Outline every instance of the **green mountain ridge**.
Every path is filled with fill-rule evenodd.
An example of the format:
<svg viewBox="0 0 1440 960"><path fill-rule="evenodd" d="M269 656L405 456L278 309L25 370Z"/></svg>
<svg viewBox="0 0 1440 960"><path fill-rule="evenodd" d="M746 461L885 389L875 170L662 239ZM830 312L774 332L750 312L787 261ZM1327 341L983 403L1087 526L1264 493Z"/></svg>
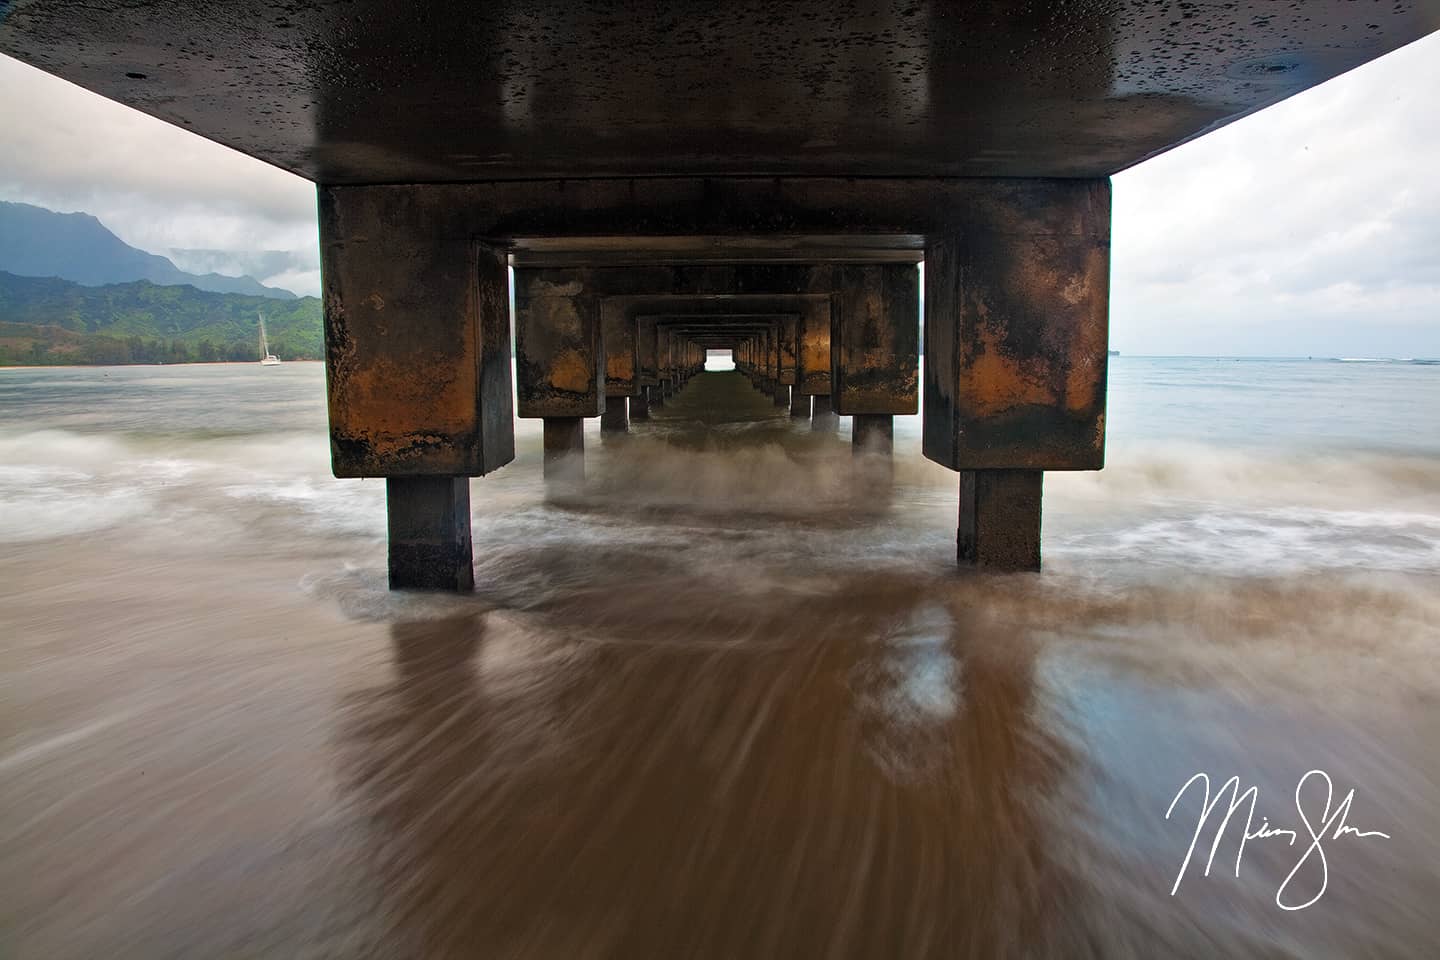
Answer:
<svg viewBox="0 0 1440 960"><path fill-rule="evenodd" d="M271 297L207 292L188 285L159 285L145 281L89 287L54 278L16 276L0 270L0 365L155 363L259 360L259 315L264 314L270 349L284 360L323 359L323 326L320 300L311 296L282 301Z"/></svg>

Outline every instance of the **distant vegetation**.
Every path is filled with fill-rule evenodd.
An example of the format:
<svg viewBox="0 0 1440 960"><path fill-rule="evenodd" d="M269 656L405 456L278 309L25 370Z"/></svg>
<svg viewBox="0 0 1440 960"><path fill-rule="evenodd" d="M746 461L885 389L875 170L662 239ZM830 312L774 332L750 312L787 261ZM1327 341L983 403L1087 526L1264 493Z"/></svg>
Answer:
<svg viewBox="0 0 1440 960"><path fill-rule="evenodd" d="M271 350L284 360L323 359L323 332L320 300L310 297L282 300L269 297L205 292L186 285L159 286L147 281L89 287L53 278L22 277L0 271L0 365L108 364L240 361L259 360L258 315L263 312Z"/></svg>

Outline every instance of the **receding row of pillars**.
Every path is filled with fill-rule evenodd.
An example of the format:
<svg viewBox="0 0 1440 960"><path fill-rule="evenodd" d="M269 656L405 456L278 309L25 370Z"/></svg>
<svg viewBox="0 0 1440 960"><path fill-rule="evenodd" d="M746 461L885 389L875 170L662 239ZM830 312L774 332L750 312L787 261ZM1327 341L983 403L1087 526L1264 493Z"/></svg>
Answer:
<svg viewBox="0 0 1440 960"><path fill-rule="evenodd" d="M604 430L620 430L666 404L708 336L741 348L736 361L773 403L823 426L850 415L858 450L893 450L893 417L920 413L922 455L958 474L957 556L962 563L1001 569L1038 569L1042 470L1100 470L1104 458L1110 194L1106 180L737 178L667 179L662 188L630 182L327 185L319 194L332 467L336 477L387 477L393 586L465 589L470 577L468 482L514 460L514 416L543 420L547 473L583 479L584 419L601 416ZM919 364L921 306L916 261L924 256L924 366Z"/></svg>

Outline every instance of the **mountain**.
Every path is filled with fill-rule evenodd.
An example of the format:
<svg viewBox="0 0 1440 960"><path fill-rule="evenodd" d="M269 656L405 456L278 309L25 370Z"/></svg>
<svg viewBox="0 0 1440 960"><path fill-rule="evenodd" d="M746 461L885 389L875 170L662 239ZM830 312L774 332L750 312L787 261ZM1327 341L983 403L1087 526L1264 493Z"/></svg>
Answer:
<svg viewBox="0 0 1440 960"><path fill-rule="evenodd" d="M293 292L265 286L250 276L232 277L214 273L200 275L183 272L170 259L143 251L124 243L95 217L82 213L63 214L30 204L0 201L0 271L30 277L55 277L88 286L145 280L158 285L188 284L202 291L243 294L284 300L295 299Z"/></svg>
<svg viewBox="0 0 1440 960"><path fill-rule="evenodd" d="M320 299L312 297L278 300L268 297L206 292L187 285L159 285L146 281L98 286L84 286L56 278L26 277L0 271L0 364L69 364L235 360L259 360L258 316L263 313L271 349L284 360L323 359L323 326Z"/></svg>

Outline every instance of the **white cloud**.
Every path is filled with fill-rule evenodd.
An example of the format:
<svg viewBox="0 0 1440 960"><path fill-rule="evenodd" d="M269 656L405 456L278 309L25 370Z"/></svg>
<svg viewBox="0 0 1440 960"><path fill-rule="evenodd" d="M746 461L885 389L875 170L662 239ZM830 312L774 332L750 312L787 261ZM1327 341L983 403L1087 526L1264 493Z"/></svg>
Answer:
<svg viewBox="0 0 1440 960"><path fill-rule="evenodd" d="M1440 35L1435 35L1116 176L1114 183L1112 342L1118 349L1138 353L1301 355L1383 354L1440 356L1440 132L1440 116L1432 102L1440 83Z"/></svg>
<svg viewBox="0 0 1440 960"><path fill-rule="evenodd" d="M8 57L0 56L0 129L4 131L4 150L0 157L0 199L28 202L65 212L82 211L93 214L127 243L155 253L191 248L247 254L259 250L291 251L307 271L294 270L295 277L319 277L314 187L308 181L92 93ZM223 261L209 267L223 273L244 273L240 256L226 269ZM318 294L318 281L312 287L295 291Z"/></svg>

